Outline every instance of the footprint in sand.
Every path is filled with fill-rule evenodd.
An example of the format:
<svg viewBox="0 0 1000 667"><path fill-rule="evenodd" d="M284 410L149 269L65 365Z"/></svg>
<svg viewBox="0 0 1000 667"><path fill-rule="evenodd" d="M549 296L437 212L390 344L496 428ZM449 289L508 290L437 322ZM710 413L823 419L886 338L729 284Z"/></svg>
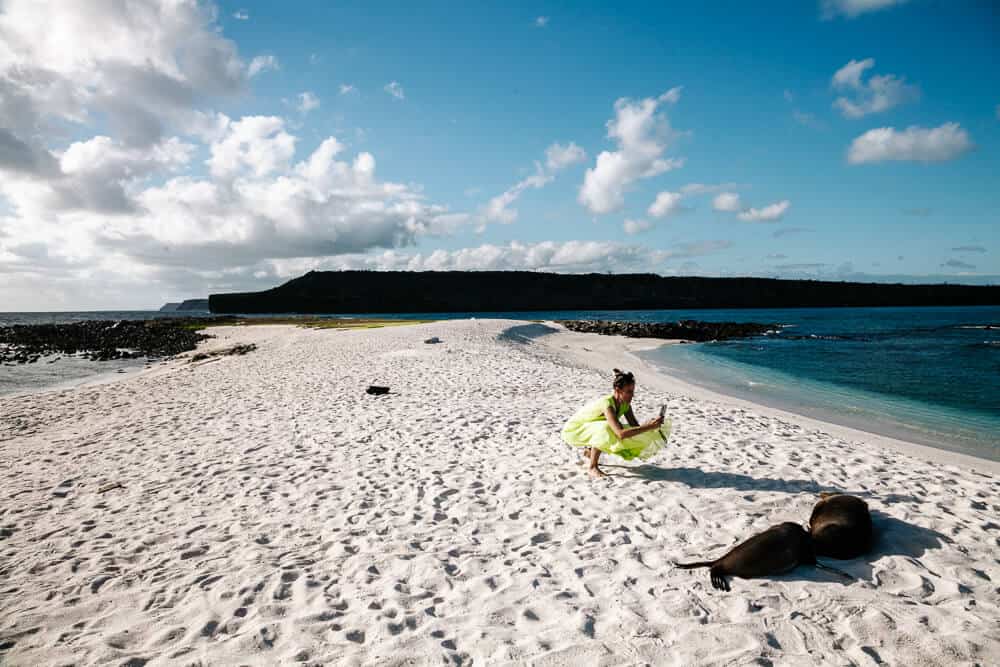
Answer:
<svg viewBox="0 0 1000 667"><path fill-rule="evenodd" d="M214 636L219 626L219 622L217 620L213 620L206 623L201 629L200 634L204 637L210 638Z"/></svg>

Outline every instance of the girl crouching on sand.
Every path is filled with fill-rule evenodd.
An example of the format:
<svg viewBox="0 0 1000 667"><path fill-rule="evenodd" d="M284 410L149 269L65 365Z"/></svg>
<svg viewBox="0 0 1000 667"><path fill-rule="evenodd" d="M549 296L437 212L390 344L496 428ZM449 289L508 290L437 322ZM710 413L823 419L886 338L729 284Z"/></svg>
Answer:
<svg viewBox="0 0 1000 667"><path fill-rule="evenodd" d="M570 418L562 430L562 438L569 445L583 448L584 456L589 458L589 474L594 477L606 477L605 473L597 466L602 451L628 460L635 458L648 459L664 446L670 430L670 423L662 415L641 425L637 422L630 405L636 388L633 374L614 369L613 394L602 397L586 405ZM619 421L623 415L631 428L623 428Z"/></svg>

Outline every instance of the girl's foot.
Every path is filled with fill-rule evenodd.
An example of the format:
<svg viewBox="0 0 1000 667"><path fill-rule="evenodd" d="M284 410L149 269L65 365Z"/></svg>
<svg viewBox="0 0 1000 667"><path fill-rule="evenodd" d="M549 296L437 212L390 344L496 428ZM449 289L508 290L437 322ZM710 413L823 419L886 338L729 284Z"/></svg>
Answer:
<svg viewBox="0 0 1000 667"><path fill-rule="evenodd" d="M597 467L593 467L588 469L588 473L591 477L598 478L604 478L609 476Z"/></svg>

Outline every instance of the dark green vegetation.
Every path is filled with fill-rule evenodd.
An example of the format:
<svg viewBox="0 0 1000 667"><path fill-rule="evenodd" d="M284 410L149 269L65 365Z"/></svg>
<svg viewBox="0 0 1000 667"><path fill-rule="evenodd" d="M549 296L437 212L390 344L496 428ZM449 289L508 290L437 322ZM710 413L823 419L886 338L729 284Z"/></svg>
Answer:
<svg viewBox="0 0 1000 667"><path fill-rule="evenodd" d="M524 272L389 272L345 271L341 272L310 272L273 289L251 293L212 294L208 302L213 313L380 313L549 311L554 310L630 310L653 309L832 307L963 305L1000 305L1000 286L918 285L833 282L747 278L664 277L653 274L593 274L579 275Z"/></svg>

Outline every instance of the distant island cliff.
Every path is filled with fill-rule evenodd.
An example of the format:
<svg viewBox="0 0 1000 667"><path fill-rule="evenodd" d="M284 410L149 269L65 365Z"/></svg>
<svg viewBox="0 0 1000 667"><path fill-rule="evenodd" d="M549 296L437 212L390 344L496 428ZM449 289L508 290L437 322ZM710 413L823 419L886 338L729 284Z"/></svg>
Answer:
<svg viewBox="0 0 1000 667"><path fill-rule="evenodd" d="M209 299L189 299L182 302L172 302L164 304L159 310L159 312L196 311L205 312L209 311Z"/></svg>
<svg viewBox="0 0 1000 667"><path fill-rule="evenodd" d="M764 308L865 306L1000 305L1000 286L916 285L743 278L665 277L653 274L563 274L511 271L387 272L367 271L310 272L272 289L257 292L210 295L208 302L212 313L382 313L512 311L740 308Z"/></svg>

